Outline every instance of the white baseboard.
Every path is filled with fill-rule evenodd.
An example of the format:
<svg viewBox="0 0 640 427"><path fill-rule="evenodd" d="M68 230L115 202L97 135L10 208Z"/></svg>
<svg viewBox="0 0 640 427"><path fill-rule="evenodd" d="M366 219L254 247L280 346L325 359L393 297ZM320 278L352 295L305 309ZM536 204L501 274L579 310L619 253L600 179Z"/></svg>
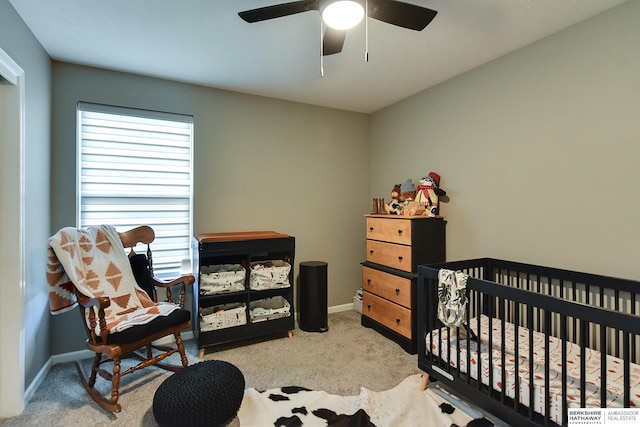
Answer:
<svg viewBox="0 0 640 427"><path fill-rule="evenodd" d="M328 314L333 313L341 312L351 310L353 310L353 303L347 303L349 304L344 304L336 306L332 306L328 307ZM295 311L295 315L298 320L300 316L300 313Z"/></svg>
<svg viewBox="0 0 640 427"><path fill-rule="evenodd" d="M51 356L40 370L34 379L29 385L25 391L24 398L25 404L29 402L35 392L44 380L46 376L55 364L65 363L94 357L94 353L89 350L81 350L79 351L69 352Z"/></svg>
<svg viewBox="0 0 640 427"><path fill-rule="evenodd" d="M333 313L351 310L353 310L353 303L347 303L349 304L344 304L336 306L332 306L328 308L328 313Z"/></svg>
<svg viewBox="0 0 640 427"><path fill-rule="evenodd" d="M49 360L41 370L41 372L37 375L40 376L42 372L46 368L45 376L53 365L75 361L94 357L94 353L89 350L78 350L80 351L75 351L51 356ZM339 305L328 307L328 313L334 313L353 310L353 303ZM180 333L184 341L188 341L194 339L193 330L187 330Z"/></svg>
<svg viewBox="0 0 640 427"><path fill-rule="evenodd" d="M43 366L25 391L24 402L28 403L37 389L41 384L53 366L57 364L72 362L92 358L95 354L89 350L80 350L54 355L52 355ZM344 311L353 310L353 303L339 305L328 307L328 313L335 313ZM192 330L188 330L181 333L183 340L186 341L194 339L194 336Z"/></svg>
<svg viewBox="0 0 640 427"><path fill-rule="evenodd" d="M49 372L52 366L53 366L52 357L50 357L40 370L36 376L26 389L24 395L24 404L26 405L30 400L33 396L35 392L42 383Z"/></svg>
<svg viewBox="0 0 640 427"><path fill-rule="evenodd" d="M95 353L87 349L82 350L55 355L51 356L50 360L52 361L52 366L58 364L77 361L94 357Z"/></svg>

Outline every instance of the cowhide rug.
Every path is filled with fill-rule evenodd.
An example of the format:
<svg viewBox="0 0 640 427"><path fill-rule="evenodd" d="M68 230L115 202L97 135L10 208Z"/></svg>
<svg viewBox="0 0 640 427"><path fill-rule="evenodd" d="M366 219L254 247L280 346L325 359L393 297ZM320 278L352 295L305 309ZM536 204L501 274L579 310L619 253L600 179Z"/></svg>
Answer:
<svg viewBox="0 0 640 427"><path fill-rule="evenodd" d="M315 426L358 427L395 427L399 426L452 427L478 427L490 426L494 424L483 418L474 418L461 410L453 406L431 388L421 392L419 388L421 375L417 374L409 377L391 390L380 392L375 392L362 387L358 396L344 396L332 395L322 391L314 391L299 387L285 387L263 391L258 391L252 388L246 389L243 401L236 420L241 427L273 426L278 427Z"/></svg>

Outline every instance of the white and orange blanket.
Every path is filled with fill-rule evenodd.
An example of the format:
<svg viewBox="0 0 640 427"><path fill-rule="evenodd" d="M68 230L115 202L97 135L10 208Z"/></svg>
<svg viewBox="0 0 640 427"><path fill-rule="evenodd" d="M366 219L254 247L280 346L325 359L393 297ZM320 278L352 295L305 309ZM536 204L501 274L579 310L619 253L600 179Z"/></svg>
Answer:
<svg viewBox="0 0 640 427"><path fill-rule="evenodd" d="M78 304L74 291L74 287L82 294L92 298L106 296L111 299L111 305L104 311L109 333L116 333L133 326L147 323L161 315L167 315L180 307L171 303L154 303L136 283L129 261L116 230L110 224L83 229L65 227L49 239L47 272L50 310L53 315L71 310ZM96 326L96 334L101 333Z"/></svg>

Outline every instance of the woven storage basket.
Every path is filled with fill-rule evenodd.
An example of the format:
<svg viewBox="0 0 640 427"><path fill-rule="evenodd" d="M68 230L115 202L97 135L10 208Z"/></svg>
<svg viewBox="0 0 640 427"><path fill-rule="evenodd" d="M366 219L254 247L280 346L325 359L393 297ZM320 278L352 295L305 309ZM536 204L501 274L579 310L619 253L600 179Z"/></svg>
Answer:
<svg viewBox="0 0 640 427"><path fill-rule="evenodd" d="M289 276L291 265L285 261L279 260L270 261L252 262L250 266L250 280L249 278L250 289L255 290L263 290L290 287Z"/></svg>
<svg viewBox="0 0 640 427"><path fill-rule="evenodd" d="M200 321L200 330L203 332L233 327L247 324L246 313L246 305L243 303L230 303L221 305L204 308L201 310Z"/></svg>
<svg viewBox="0 0 640 427"><path fill-rule="evenodd" d="M253 323L277 319L290 316L291 307L289 302L283 296L277 296L269 298L263 299L250 302L250 321Z"/></svg>
<svg viewBox="0 0 640 427"><path fill-rule="evenodd" d="M246 272L244 267L239 264L224 264L220 265L205 266L200 269L200 295L209 295L223 293L244 291L245 285L245 280Z"/></svg>

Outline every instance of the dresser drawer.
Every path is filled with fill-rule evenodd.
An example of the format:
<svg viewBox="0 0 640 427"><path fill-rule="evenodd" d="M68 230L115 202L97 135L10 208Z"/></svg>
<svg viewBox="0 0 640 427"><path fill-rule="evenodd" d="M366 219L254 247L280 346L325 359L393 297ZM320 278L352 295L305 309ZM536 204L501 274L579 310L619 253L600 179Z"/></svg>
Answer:
<svg viewBox="0 0 640 427"><path fill-rule="evenodd" d="M363 289L374 294L410 309L411 307L411 279L405 278L367 267L362 267L362 285Z"/></svg>
<svg viewBox="0 0 640 427"><path fill-rule="evenodd" d="M399 334L407 338L411 339L412 335L412 322L411 310L390 302L371 293L365 291L363 297L363 314Z"/></svg>
<svg viewBox="0 0 640 427"><path fill-rule="evenodd" d="M395 244L382 242L371 240L367 240L366 245L366 260L375 263L380 264L408 272L412 272L412 247Z"/></svg>
<svg viewBox="0 0 640 427"><path fill-rule="evenodd" d="M383 218L369 217L367 219L367 238L377 240L408 245L412 245L411 226L411 219L405 219Z"/></svg>

